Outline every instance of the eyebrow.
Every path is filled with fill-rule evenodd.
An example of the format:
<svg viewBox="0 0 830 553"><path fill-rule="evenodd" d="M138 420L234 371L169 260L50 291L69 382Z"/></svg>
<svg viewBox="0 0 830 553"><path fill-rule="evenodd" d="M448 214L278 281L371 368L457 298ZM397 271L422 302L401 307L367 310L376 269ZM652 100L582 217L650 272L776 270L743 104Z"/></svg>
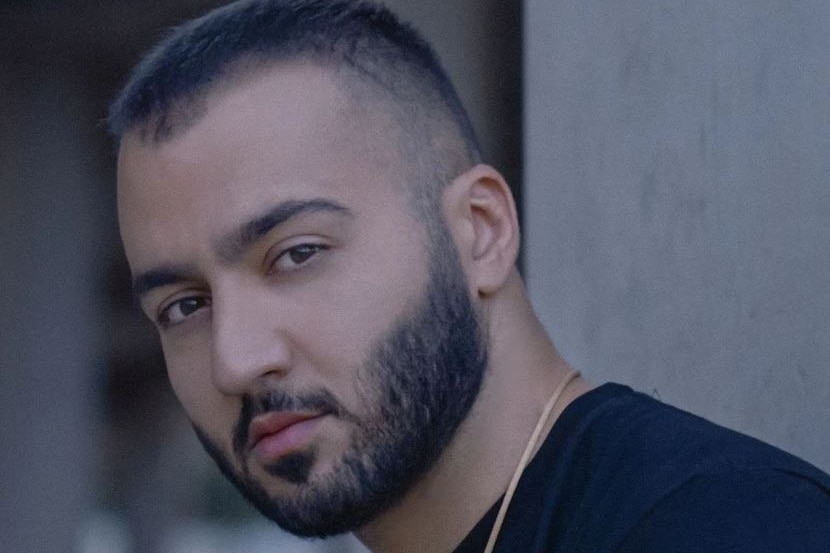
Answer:
<svg viewBox="0 0 830 553"><path fill-rule="evenodd" d="M225 262L232 263L237 260L259 240L274 229L299 215L314 212L328 212L339 213L352 217L353 213L347 208L335 202L320 197L306 200L288 200L274 206L261 215L244 223L218 240L214 247L219 258ZM134 298L139 301L151 291L155 289L193 279L195 271L187 267L170 265L158 267L136 274L133 279L132 289Z"/></svg>
<svg viewBox="0 0 830 553"><path fill-rule="evenodd" d="M138 274L133 279L132 288L134 300L139 301L153 289L185 281L192 278L193 271L183 267L165 266L143 272Z"/></svg>
<svg viewBox="0 0 830 553"><path fill-rule="evenodd" d="M259 240L274 229L303 214L318 212L327 212L338 213L352 217L353 213L347 208L333 201L321 198L314 198L306 200L287 200L269 209L263 214L243 224L218 240L214 247L218 257L226 263L232 263L236 261L242 256Z"/></svg>

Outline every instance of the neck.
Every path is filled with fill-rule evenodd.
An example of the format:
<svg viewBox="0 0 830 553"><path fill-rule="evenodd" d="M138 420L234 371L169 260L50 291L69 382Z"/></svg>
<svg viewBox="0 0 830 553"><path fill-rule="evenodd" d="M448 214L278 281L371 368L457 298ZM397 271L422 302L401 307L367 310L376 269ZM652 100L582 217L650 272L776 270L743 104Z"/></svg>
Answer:
<svg viewBox="0 0 830 553"><path fill-rule="evenodd" d="M480 393L469 415L459 428L455 437L436 464L407 494L402 501L360 530L357 535L369 549L376 553L450 553L486 512L504 493L525 447L545 405L559 382L571 370L559 356L526 301L519 308L503 309L494 304L488 323L490 336L497 337L490 344L488 370ZM578 378L568 388L549 419L543 434L548 434L560 412L589 386Z"/></svg>

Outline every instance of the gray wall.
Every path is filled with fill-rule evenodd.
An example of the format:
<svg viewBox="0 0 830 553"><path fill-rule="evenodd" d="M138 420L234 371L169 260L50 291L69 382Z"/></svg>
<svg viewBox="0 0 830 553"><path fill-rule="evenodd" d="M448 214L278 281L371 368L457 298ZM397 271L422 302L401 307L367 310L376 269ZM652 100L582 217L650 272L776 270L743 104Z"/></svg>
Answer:
<svg viewBox="0 0 830 553"><path fill-rule="evenodd" d="M830 136L830 4L824 0L579 1L540 0L526 2L526 260L531 294L543 320L566 358L595 381L622 381L665 400L793 451L830 471Z"/></svg>

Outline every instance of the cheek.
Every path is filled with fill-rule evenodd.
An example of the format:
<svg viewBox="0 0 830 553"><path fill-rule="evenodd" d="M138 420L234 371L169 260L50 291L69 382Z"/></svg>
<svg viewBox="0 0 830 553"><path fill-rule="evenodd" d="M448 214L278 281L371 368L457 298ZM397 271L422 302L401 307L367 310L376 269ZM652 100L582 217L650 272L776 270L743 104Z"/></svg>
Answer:
<svg viewBox="0 0 830 553"><path fill-rule="evenodd" d="M319 385L328 389L354 414L358 414L366 408L358 404L357 389L360 385L358 374L366 364L374 349L394 325L400 313L405 312L411 293L405 287L395 290L383 285L384 278L350 279L342 275L336 286L326 289L326 302L310 303L300 319L293 336L296 370L307 366L318 374L312 377ZM297 374L302 379L307 375Z"/></svg>
<svg viewBox="0 0 830 553"><path fill-rule="evenodd" d="M318 356L314 364L321 367L333 367L347 373L365 364L375 345L386 336L403 315L411 311L423 296L428 276L427 263L420 244L411 240L402 245L390 237L382 247L356 248L345 262L339 263L336 278L324 279L314 284L318 289L308 291L306 304L300 309L302 325L297 335L304 337L303 350ZM385 229L385 235L394 237L405 233L400 230ZM409 230L409 236L418 236L420 229ZM338 375L326 375L332 379Z"/></svg>
<svg viewBox="0 0 830 553"><path fill-rule="evenodd" d="M211 357L209 345L189 344L185 347L162 339L162 345L169 379L174 392L190 419L214 438L220 436L229 423L223 419L229 416L227 407L223 405L221 396L213 385L211 377Z"/></svg>

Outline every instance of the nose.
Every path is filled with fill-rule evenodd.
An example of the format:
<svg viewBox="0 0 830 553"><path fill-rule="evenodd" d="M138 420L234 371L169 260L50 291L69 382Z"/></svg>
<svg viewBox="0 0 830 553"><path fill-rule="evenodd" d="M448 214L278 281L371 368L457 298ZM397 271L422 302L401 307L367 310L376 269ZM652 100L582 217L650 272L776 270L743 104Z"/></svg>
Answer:
<svg viewBox="0 0 830 553"><path fill-rule="evenodd" d="M255 392L266 380L283 378L289 370L291 363L291 349L287 335L274 309L269 309L267 303L260 298L246 298L236 292L232 297L226 296L218 297L214 293L212 330L213 334L212 377L216 388L226 395L239 395Z"/></svg>

